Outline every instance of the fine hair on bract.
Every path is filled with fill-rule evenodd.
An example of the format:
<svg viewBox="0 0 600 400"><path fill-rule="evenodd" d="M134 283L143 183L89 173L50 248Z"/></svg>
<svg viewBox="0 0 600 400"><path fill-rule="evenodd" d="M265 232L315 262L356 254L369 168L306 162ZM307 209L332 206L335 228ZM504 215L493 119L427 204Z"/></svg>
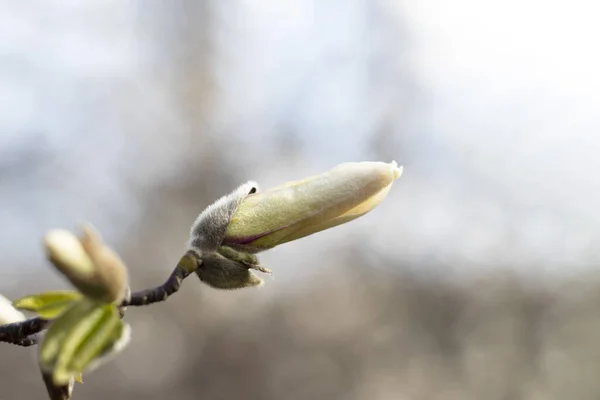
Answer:
<svg viewBox="0 0 600 400"><path fill-rule="evenodd" d="M243 184L229 194L220 198L199 214L191 227L188 248L199 260L199 266L196 272L201 281L216 289L235 289L262 285L263 280L251 272L251 268L263 272L270 272L266 268L259 266L257 258L242 254L233 249L222 247L228 227L234 214L243 200L249 195L258 192L258 186L256 182L250 181Z"/></svg>
<svg viewBox="0 0 600 400"><path fill-rule="evenodd" d="M189 250L195 251L200 256L205 252L215 252L221 245L225 237L227 229L235 212L243 200L249 195L258 192L258 184L254 181L248 181L240 186L231 193L220 198L200 213L194 222L190 231Z"/></svg>

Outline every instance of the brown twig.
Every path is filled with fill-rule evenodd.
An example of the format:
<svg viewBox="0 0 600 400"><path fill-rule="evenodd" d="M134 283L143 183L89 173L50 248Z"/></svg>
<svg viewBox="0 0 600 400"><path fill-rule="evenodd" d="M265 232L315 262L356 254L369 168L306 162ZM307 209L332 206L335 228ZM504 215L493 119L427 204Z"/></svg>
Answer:
<svg viewBox="0 0 600 400"><path fill-rule="evenodd" d="M30 336L34 335L43 330L49 324L49 320L38 317L34 317L24 321L7 324L0 326L0 342L5 342L23 346L27 346L26 342Z"/></svg>
<svg viewBox="0 0 600 400"><path fill-rule="evenodd" d="M148 289L133 293L130 297L122 301L120 307L149 305L154 303L164 301L171 295L175 293L180 289L182 281L189 276L191 272L182 265L178 265L173 271L167 280L161 285L154 288ZM38 317L34 317L21 322L17 322L0 326L0 342L4 342L25 347L36 345L41 338L42 331L46 328L51 321Z"/></svg>
<svg viewBox="0 0 600 400"><path fill-rule="evenodd" d="M126 299L121 303L121 307L132 306L143 306L158 302L164 301L171 295L179 290L183 280L189 276L190 272L180 265L178 265L173 271L167 280L161 285L157 287L136 292L132 294L130 299Z"/></svg>
<svg viewBox="0 0 600 400"><path fill-rule="evenodd" d="M71 396L73 389L74 382L72 381L66 385L55 385L52 378L52 375L48 373L42 373L42 375L50 400L69 400Z"/></svg>

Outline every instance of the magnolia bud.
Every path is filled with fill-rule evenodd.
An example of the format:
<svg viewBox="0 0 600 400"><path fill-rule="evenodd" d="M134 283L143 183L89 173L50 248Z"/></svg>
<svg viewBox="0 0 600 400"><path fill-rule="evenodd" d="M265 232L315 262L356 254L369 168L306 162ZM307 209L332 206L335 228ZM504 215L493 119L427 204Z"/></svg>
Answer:
<svg viewBox="0 0 600 400"><path fill-rule="evenodd" d="M16 309L14 307L10 301L1 295L0 296L0 325L8 324L11 323L24 321L26 319L25 315Z"/></svg>
<svg viewBox="0 0 600 400"><path fill-rule="evenodd" d="M249 269L270 273L267 269L260 266L254 254L352 220L370 211L385 198L394 180L400 177L402 170L396 163L370 162L342 164L325 173L299 181L293 182L259 193L257 184L252 181L242 185L228 195L222 197L202 212L195 221L190 231L189 250L202 261L196 272L202 281L216 288L229 289L258 285L262 283Z"/></svg>
<svg viewBox="0 0 600 400"><path fill-rule="evenodd" d="M385 198L393 182L401 176L402 170L396 163L370 162L359 162L342 164L325 173L298 181L288 183L261 193L252 194L245 197L233 215L222 244L249 253L256 253L299 238L339 225L357 218L370 211Z"/></svg>
<svg viewBox="0 0 600 400"><path fill-rule="evenodd" d="M126 268L118 255L103 243L99 234L89 225L82 226L83 234L80 239L68 231L60 230L52 230L45 235L44 240L48 256L53 265L68 278L71 283L81 291L84 295L97 300L110 303L119 303L125 295L128 287L128 277Z"/></svg>

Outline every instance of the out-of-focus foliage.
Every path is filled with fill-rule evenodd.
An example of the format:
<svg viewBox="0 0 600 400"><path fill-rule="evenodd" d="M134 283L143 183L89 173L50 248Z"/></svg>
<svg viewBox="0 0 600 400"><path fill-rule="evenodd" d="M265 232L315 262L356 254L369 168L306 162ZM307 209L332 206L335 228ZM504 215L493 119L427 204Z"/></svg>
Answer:
<svg viewBox="0 0 600 400"><path fill-rule="evenodd" d="M122 349L129 339L129 328L121 319L116 306L87 299L83 299L76 302L57 318L53 321L39 345L39 361L42 371L51 375L54 384L58 386L68 385L74 379L81 376L84 371L98 365L107 357L112 356Z"/></svg>
<svg viewBox="0 0 600 400"><path fill-rule="evenodd" d="M13 305L19 309L34 312L41 317L47 319L52 319L63 313L73 302L82 298L82 294L76 291L71 291L61 290L59 291L49 291L38 294L26 296L13 301Z"/></svg>
<svg viewBox="0 0 600 400"><path fill-rule="evenodd" d="M128 287L128 275L126 267L118 255L107 245L103 241L99 233L89 225L82 225L82 237L78 237L69 231L65 230L53 230L45 234L44 241L47 255L53 266L65 276L73 286L82 292L85 296L101 302L119 304L126 294Z"/></svg>
<svg viewBox="0 0 600 400"><path fill-rule="evenodd" d="M53 399L70 398L75 380L81 381L83 372L96 367L122 350L129 340L129 326L123 322L118 307L124 297L129 291L126 268L116 253L104 244L99 234L86 224L80 238L65 230L53 230L43 237L49 262L82 292L60 290L45 292L20 298L12 303L17 308L34 312L40 317L50 319L48 328L39 336L39 364L49 397Z"/></svg>

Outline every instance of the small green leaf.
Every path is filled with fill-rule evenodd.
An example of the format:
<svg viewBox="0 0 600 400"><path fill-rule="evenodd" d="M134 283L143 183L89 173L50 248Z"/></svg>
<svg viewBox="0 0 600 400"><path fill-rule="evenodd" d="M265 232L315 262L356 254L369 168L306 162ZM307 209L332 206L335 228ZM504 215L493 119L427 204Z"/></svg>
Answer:
<svg viewBox="0 0 600 400"><path fill-rule="evenodd" d="M52 371L57 358L61 350L66 337L72 328L80 322L80 319L93 310L98 304L85 298L72 304L68 308L62 315L52 322L44 337L40 347L39 360L41 369L48 372Z"/></svg>
<svg viewBox="0 0 600 400"><path fill-rule="evenodd" d="M81 372L100 356L119 339L124 326L115 307L110 307L104 314L103 318L99 321L86 339L77 349L66 366L70 370L76 372Z"/></svg>
<svg viewBox="0 0 600 400"><path fill-rule="evenodd" d="M63 341L61 350L57 357L54 372L54 379L56 383L69 379L77 373L82 372L81 369L73 371L71 365L75 363L80 348L85 347L93 346L96 338L105 328L107 322L110 323L111 312L115 309L110 305L103 305L94 308L88 315L83 316L67 335ZM97 350L98 354L102 348ZM95 351L91 349L87 351Z"/></svg>
<svg viewBox="0 0 600 400"><path fill-rule="evenodd" d="M23 310L35 312L42 318L51 319L55 318L62 314L68 308L72 305L74 301L79 300L83 297L82 294L76 291L50 291L21 298L13 302L13 307Z"/></svg>
<svg viewBox="0 0 600 400"><path fill-rule="evenodd" d="M123 339L128 328L121 320L116 305L101 303L95 303L86 299L77 303L55 321L51 326L46 335L40 353L40 365L43 370L51 372L55 385L64 384L72 378L80 380L82 372L103 361L111 354L116 354L122 347Z"/></svg>

